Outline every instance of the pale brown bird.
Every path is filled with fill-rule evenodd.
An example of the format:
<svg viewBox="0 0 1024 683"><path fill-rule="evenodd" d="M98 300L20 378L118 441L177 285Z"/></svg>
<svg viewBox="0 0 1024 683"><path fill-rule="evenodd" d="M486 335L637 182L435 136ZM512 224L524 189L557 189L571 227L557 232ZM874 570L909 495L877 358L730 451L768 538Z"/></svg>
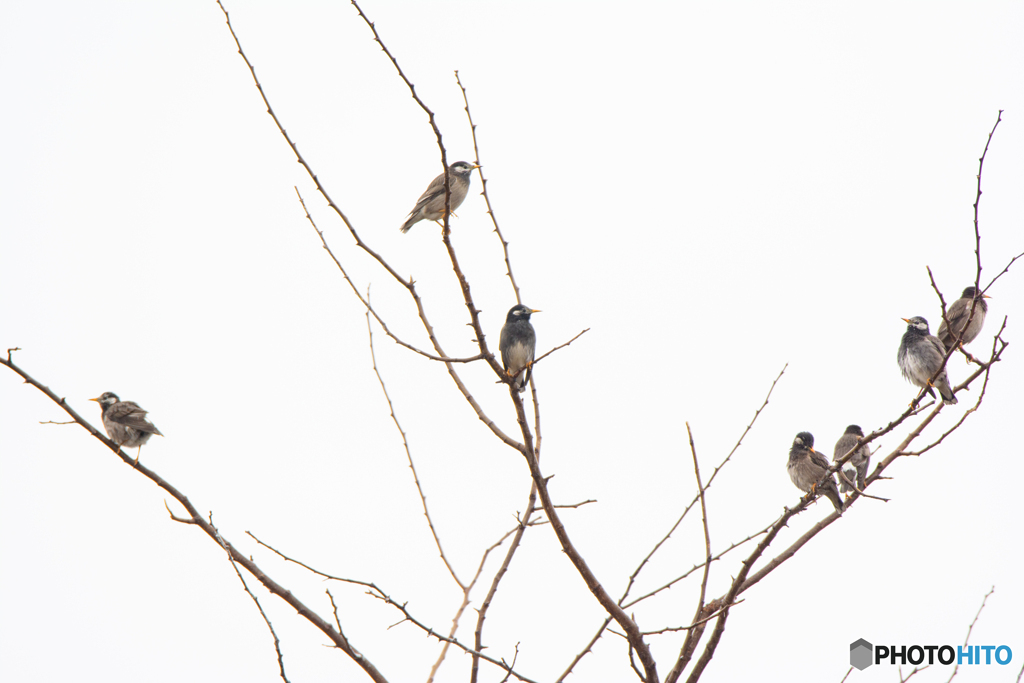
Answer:
<svg viewBox="0 0 1024 683"><path fill-rule="evenodd" d="M445 174L441 174L432 180L428 187L421 196L400 229L404 234L416 223L424 219L438 221L444 217L445 203ZM480 166L464 161L457 161L449 166L450 179L449 184L450 189L449 206L452 213L462 204L466 197L470 186L472 171Z"/></svg>
<svg viewBox="0 0 1024 683"><path fill-rule="evenodd" d="M949 322L948 328L945 319L941 322L936 335L948 351L959 334L963 330L961 338L961 346L972 342L981 332L988 309L988 305L985 299L992 298L987 295L978 293L974 286L969 286L963 290L961 297L950 305L946 316ZM973 303L977 297L977 303L969 325L967 323Z"/></svg>
<svg viewBox="0 0 1024 683"><path fill-rule="evenodd" d="M89 399L100 404L102 412L102 421L109 438L123 448L139 448L139 452L135 460L137 464L141 451L141 446L146 443L153 434L164 436L146 417L147 412L136 403L132 401L121 401L117 395L111 392L105 392L100 397Z"/></svg>

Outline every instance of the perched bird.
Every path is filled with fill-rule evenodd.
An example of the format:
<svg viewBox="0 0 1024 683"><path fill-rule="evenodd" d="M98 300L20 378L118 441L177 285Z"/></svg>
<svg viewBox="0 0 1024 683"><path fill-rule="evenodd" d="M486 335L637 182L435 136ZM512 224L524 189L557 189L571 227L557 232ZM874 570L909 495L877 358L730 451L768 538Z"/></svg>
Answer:
<svg viewBox="0 0 1024 683"><path fill-rule="evenodd" d="M832 503L838 513L843 514L843 503L840 497L834 477L830 474L826 477L830 465L825 456L813 448L814 438L809 432L799 432L795 438L790 451L787 469L792 482L801 490L807 493L824 493Z"/></svg>
<svg viewBox="0 0 1024 683"><path fill-rule="evenodd" d="M844 473L851 482L855 481L858 489L863 490L868 469L870 456L867 446L861 444L847 462L854 469L844 469ZM863 437L864 433L859 425L849 425L844 433L839 439L835 445L833 461L838 461L857 445L858 437ZM849 491L853 488L840 478L840 491L844 493Z"/></svg>
<svg viewBox="0 0 1024 683"><path fill-rule="evenodd" d="M445 174L441 174L432 180L426 190L420 197L406 220L400 228L403 233L408 231L416 223L424 219L437 221L443 218L445 207ZM449 205L452 213L462 204L466 197L470 186L472 170L480 166L464 161L457 161L449 166L450 179L449 183L450 189Z"/></svg>
<svg viewBox="0 0 1024 683"><path fill-rule="evenodd" d="M503 366L507 376L513 378L513 387L522 393L531 375L531 368L535 356L536 338L535 331L530 321L531 314L541 312L520 304L512 307L507 314L506 321L500 332L499 347Z"/></svg>
<svg viewBox="0 0 1024 683"><path fill-rule="evenodd" d="M898 353L898 363L904 377L918 387L927 388L930 396L934 397L933 386L938 389L943 401L947 405L952 405L958 402L951 389L943 362L946 350L941 341L936 337L930 334L927 320L921 317L914 317L910 319L902 319L909 324L902 338ZM938 372L933 384L928 380Z"/></svg>
<svg viewBox="0 0 1024 683"><path fill-rule="evenodd" d="M961 297L950 305L946 316L952 329L947 328L946 321L942 321L938 329L937 336L948 351L951 346L962 329L961 345L969 343L975 339L980 333L984 323L988 308L988 303L983 299L992 298L987 295L977 293L975 286L969 286L963 290ZM977 304L969 325L965 329L974 298L977 298Z"/></svg>
<svg viewBox="0 0 1024 683"><path fill-rule="evenodd" d="M138 447L141 455L141 446L146 443L153 434L164 436L150 421L146 419L147 412L136 403L131 401L121 401L117 395L111 392L105 392L100 397L89 399L100 404L102 412L102 421L109 438L121 447L128 448ZM135 463L139 462L136 456Z"/></svg>

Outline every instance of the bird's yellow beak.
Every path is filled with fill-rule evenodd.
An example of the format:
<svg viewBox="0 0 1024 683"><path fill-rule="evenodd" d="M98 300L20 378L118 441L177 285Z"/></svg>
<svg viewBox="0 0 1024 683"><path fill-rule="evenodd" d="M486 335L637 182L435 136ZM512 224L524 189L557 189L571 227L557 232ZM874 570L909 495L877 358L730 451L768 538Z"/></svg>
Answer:
<svg viewBox="0 0 1024 683"><path fill-rule="evenodd" d="M531 313L538 313L543 311L536 309L531 309Z"/></svg>
<svg viewBox="0 0 1024 683"><path fill-rule="evenodd" d="M984 294L982 294L982 298L984 298L988 299L992 298L991 296Z"/></svg>
<svg viewBox="0 0 1024 683"><path fill-rule="evenodd" d="M910 323L910 320L905 318L900 318L905 322Z"/></svg>
<svg viewBox="0 0 1024 683"><path fill-rule="evenodd" d="M87 400L95 402L99 403L100 402L100 398L98 397L96 398L91 398Z"/></svg>

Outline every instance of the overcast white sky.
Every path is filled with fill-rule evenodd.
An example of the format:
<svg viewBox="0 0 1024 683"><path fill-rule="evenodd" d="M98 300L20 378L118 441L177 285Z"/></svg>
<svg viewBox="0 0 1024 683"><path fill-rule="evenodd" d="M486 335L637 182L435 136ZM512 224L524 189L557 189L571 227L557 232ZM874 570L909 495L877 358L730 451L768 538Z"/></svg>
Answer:
<svg viewBox="0 0 1024 683"><path fill-rule="evenodd" d="M850 422L874 430L898 415L915 393L895 364L905 316L941 317L926 265L950 302L974 277L972 214L978 158L999 109L1006 110L986 160L981 216L984 283L1024 248L1024 6L1020 3L377 3L363 7L438 118L451 160L474 158L454 69L468 88L490 190L519 282L544 351L589 326L589 334L538 365L545 466L557 502L599 501L564 515L570 535L613 595L694 494L684 421L692 425L705 478L731 448L786 362L789 367L756 426L708 494L711 541L718 550L766 525L799 498L784 469L793 435L807 429L827 453ZM214 1L199 2L6 3L0 13L0 349L19 346L16 361L99 426L99 409L86 400L108 390L141 404L164 434L143 449L142 460L179 488L264 569L327 617L326 585L254 545L245 530L326 572L376 582L428 624L446 631L460 597L432 546L402 449L370 363L363 311L302 215L295 185L339 256L403 339L428 347L407 295L357 251L268 118ZM270 635L222 552L199 530L168 521L163 493L76 426L40 425L65 416L41 394L0 368L0 679L24 681L280 681ZM1009 680L1024 664L1020 423L1023 378L1024 262L993 287L988 323L971 350L985 354L1004 315L1011 347L993 373L982 409L924 458L899 460L870 491L892 502L861 501L737 606L705 680L839 681L846 672L850 642L862 637L879 644L959 644L989 587L995 586L971 642L1013 647L1012 666L961 670L962 681ZM438 336L451 356L475 353L452 268L432 223L400 235L398 226L441 164L432 131L352 7L342 2L227 2L238 34L288 132L366 241L417 283ZM461 576L471 575L483 550L513 526L530 490L527 466L478 421L441 368L396 346L376 330L377 360L412 448L441 539ZM554 680L599 626L604 615L546 527L530 530L488 615L485 643L534 679ZM347 636L393 681L425 680L439 647L378 601L341 585L333 587ZM476 178L452 232L492 346L513 298ZM281 601L257 591L279 632L291 682L365 680L359 669ZM700 561L705 549L695 514L639 578L637 594L658 586ZM697 576L634 612L644 631L689 623L699 583ZM571 681L631 681L623 639L607 633ZM513 407L486 367L478 363L462 373L488 414L508 432L515 428ZM821 502L797 518L772 546L779 552L832 509ZM650 638L663 676L682 642L680 634ZM936 420L935 437L974 404L980 384ZM468 681L469 657L452 652L438 680ZM738 569L739 557L715 566L708 593L718 596ZM874 666L848 681L898 681L895 669ZM959 384L969 369L955 356L949 374ZM880 442L887 454L916 423ZM946 680L950 672L929 670L918 681ZM471 642L475 611L458 635Z"/></svg>

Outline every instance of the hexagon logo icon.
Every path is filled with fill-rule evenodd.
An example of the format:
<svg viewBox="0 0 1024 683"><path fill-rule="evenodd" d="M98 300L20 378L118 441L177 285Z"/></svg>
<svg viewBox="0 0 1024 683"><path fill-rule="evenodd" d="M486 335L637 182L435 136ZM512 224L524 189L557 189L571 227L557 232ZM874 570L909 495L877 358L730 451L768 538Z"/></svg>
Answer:
<svg viewBox="0 0 1024 683"><path fill-rule="evenodd" d="M861 671L865 669L873 664L873 644L862 638L850 644L850 665Z"/></svg>

